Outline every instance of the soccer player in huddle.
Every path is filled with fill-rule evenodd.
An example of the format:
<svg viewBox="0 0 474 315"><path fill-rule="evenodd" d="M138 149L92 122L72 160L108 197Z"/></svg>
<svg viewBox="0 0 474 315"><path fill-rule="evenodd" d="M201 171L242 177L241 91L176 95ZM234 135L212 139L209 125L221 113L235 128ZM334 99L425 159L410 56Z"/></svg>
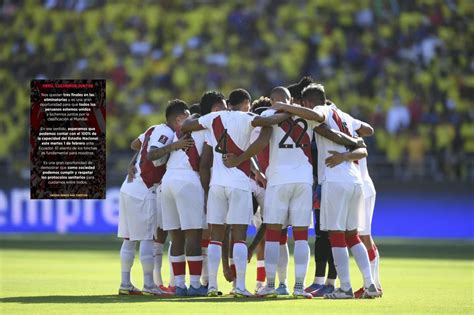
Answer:
<svg viewBox="0 0 474 315"><path fill-rule="evenodd" d="M351 251L364 278L364 290L363 297L377 297L379 293L373 281L368 254L358 235L359 217L363 212L364 198L360 171L355 161L363 158L367 156L366 148L358 148L352 152L353 161L347 161L333 166L330 161L326 162L330 155L337 152L348 152L347 148L323 137L317 135L318 155L318 179L322 186L321 209L321 230L328 230L335 264L340 282L340 287L332 293L326 294L324 298L335 299L346 299L354 297L350 281L348 246ZM337 129L350 136L363 127L361 123L339 109L332 103L326 100L324 88L321 84L311 84L302 91L304 106L308 108L280 103L276 108L318 123L324 123L331 128ZM314 107L314 110L307 109Z"/></svg>
<svg viewBox="0 0 474 315"><path fill-rule="evenodd" d="M166 169L165 160L158 160L154 162L149 158L153 150L166 150L185 148L185 143L177 144L172 142L174 132L179 126L182 115L167 115L167 123L151 126L132 143L132 148L140 147L134 159L136 172L133 176L127 176L120 189L119 219L118 236L124 239L120 253L121 262L122 279L118 294L131 294L160 295L170 293L155 284L153 272L155 263L153 239L156 238L157 228L162 227L161 214L156 200L159 199L160 190L159 186ZM141 292L131 284L130 273L134 260L137 241L140 243L139 253L144 277L144 286ZM172 112L177 105L175 101L171 101L166 110Z"/></svg>
<svg viewBox="0 0 474 315"><path fill-rule="evenodd" d="M233 252L233 258L236 269L236 282L235 297L247 297L253 295L245 288L245 278L247 263L246 231L252 216L252 202L249 177L250 173L250 162L244 163L241 167L229 169L223 165L223 155L230 153L239 154L249 147L251 130L258 126L264 126L274 124L286 119L286 113L264 118L248 112L251 99L249 93L241 88L231 92L229 96L229 106L231 110L212 113L202 116L198 119L187 120L182 127L183 132L196 131L206 129L210 131L209 143L213 149L213 167L207 203L207 219L211 227L211 241L208 248L208 258L209 280L208 296L218 296L217 274L222 254L222 244L225 232L225 224L232 226Z"/></svg>

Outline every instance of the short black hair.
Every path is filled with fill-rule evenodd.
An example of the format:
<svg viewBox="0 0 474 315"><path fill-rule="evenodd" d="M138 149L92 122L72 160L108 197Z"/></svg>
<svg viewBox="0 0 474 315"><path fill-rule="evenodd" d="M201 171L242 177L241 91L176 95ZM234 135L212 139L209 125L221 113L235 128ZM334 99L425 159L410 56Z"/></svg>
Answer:
<svg viewBox="0 0 474 315"><path fill-rule="evenodd" d="M313 83L309 85L302 91L302 97L304 100L308 100L313 102L317 105L324 105L326 101L326 98L324 86L320 84Z"/></svg>
<svg viewBox="0 0 474 315"><path fill-rule="evenodd" d="M202 95L200 102L200 111L201 115L205 115L211 112L212 108L213 105L219 102L224 101L225 103L225 98L223 94L219 92L215 91L208 91Z"/></svg>
<svg viewBox="0 0 474 315"><path fill-rule="evenodd" d="M182 100L178 99L174 99L174 100L169 101L167 106L166 109L165 115L167 120L173 119L174 118L179 115L184 114L188 111L189 111L188 105Z"/></svg>
<svg viewBox="0 0 474 315"><path fill-rule="evenodd" d="M253 102L250 111L254 113L259 115L264 111L268 109L268 108L272 106L271 100L267 97L261 96L260 98L254 101Z"/></svg>
<svg viewBox="0 0 474 315"><path fill-rule="evenodd" d="M273 88L270 95L271 100L275 101L277 99L281 99L287 101L289 101L291 98L291 94L287 88L282 86L278 86L274 88Z"/></svg>
<svg viewBox="0 0 474 315"><path fill-rule="evenodd" d="M290 92L291 96L296 99L302 99L302 93L303 89L315 81L309 76L303 76L300 81L297 83L292 84L287 87Z"/></svg>
<svg viewBox="0 0 474 315"><path fill-rule="evenodd" d="M236 106L247 100L251 101L251 97L249 93L249 92L244 89L240 88L234 90L229 94L229 98L228 101L231 106Z"/></svg>
<svg viewBox="0 0 474 315"><path fill-rule="evenodd" d="M189 110L191 114L200 114L201 112L201 108L199 103L197 103L193 104L193 105L189 107Z"/></svg>

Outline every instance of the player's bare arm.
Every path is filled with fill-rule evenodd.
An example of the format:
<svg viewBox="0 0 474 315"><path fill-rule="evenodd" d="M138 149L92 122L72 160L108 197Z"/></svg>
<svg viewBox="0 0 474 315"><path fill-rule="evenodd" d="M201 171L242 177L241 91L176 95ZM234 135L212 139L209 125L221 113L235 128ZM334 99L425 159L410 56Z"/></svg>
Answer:
<svg viewBox="0 0 474 315"><path fill-rule="evenodd" d="M252 122L252 126L255 127L260 127L258 126L265 127L270 126L281 123L282 122L290 117L290 115L286 113L276 113L276 114L269 116L265 117L261 116L256 116Z"/></svg>
<svg viewBox="0 0 474 315"><path fill-rule="evenodd" d="M203 130L206 129L201 125L199 123L198 118L190 118L186 120L185 120L182 126L181 127L181 132L185 133L188 132Z"/></svg>
<svg viewBox="0 0 474 315"><path fill-rule="evenodd" d="M179 139L179 140L172 143L163 147L159 148L155 146L152 146L147 154L146 158L151 161L159 159L168 154L174 151L182 149L187 149L191 147L194 143L193 139L190 137L183 137Z"/></svg>
<svg viewBox="0 0 474 315"><path fill-rule="evenodd" d="M262 172L256 160L256 158L255 156L251 158L251 170L255 177L255 181L261 185L265 188L266 188L267 181L266 177Z"/></svg>
<svg viewBox="0 0 474 315"><path fill-rule="evenodd" d="M281 102L277 102L270 108L279 111L284 111L292 115L300 117L304 119L309 120L320 122L324 122L325 118L325 114L317 109L312 109L306 108L296 104L288 104Z"/></svg>
<svg viewBox="0 0 474 315"><path fill-rule="evenodd" d="M223 273L225 278L228 282L232 282L234 279L229 263L230 250L231 234L231 229L230 225L226 225L225 230L225 234L224 239L222 243L222 259Z"/></svg>
<svg viewBox="0 0 474 315"><path fill-rule="evenodd" d="M127 182L129 182L129 183L133 181L135 177L135 175L137 171L135 166L138 154L138 151L136 151L129 164L128 169Z"/></svg>
<svg viewBox="0 0 474 315"><path fill-rule="evenodd" d="M322 124L319 126L314 128L314 131L318 134L338 144L358 148L360 147L365 148L366 146L362 138L354 138L349 136L344 133L330 128L326 124Z"/></svg>
<svg viewBox="0 0 474 315"><path fill-rule="evenodd" d="M208 194L211 175L211 170L213 159L213 151L211 146L210 146L206 143L204 143L199 166L199 172L201 184L207 196L207 192Z"/></svg>
<svg viewBox="0 0 474 315"><path fill-rule="evenodd" d="M224 165L229 168L237 166L254 156L265 148L268 144L271 137L272 131L272 127L263 127L258 138L248 147L246 151L243 152L240 156L236 156L233 154L227 154L223 155Z"/></svg>
<svg viewBox="0 0 474 315"><path fill-rule="evenodd" d="M356 150L341 153L336 151L327 151L332 155L325 160L325 164L329 167L332 168L346 161L354 161L359 160L368 156L368 151L364 148L357 148Z"/></svg>
<svg viewBox="0 0 474 315"><path fill-rule="evenodd" d="M131 149L135 151L139 151L141 147L142 144L139 138L137 138L132 141L130 147L131 145Z"/></svg>

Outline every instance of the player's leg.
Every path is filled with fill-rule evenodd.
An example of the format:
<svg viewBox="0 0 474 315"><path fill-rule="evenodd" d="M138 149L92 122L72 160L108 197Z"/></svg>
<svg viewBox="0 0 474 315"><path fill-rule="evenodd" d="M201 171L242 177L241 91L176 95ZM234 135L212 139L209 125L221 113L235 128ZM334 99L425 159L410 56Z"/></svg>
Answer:
<svg viewBox="0 0 474 315"><path fill-rule="evenodd" d="M200 283L203 260L202 257L201 246L200 242L202 235L202 229L189 229L185 231L186 241L186 258L189 270L190 278L190 284L188 294L192 296L201 296L207 294L207 289L201 287L201 281Z"/></svg>
<svg viewBox="0 0 474 315"><path fill-rule="evenodd" d="M265 284L266 276L264 258L265 241L263 238L258 244L256 248L257 265L256 280L256 288L255 292L257 292L259 288L264 286Z"/></svg>
<svg viewBox="0 0 474 315"><path fill-rule="evenodd" d="M228 210L228 202L225 193L225 187L221 186L211 186L209 191L207 205L207 218L211 231L211 240L208 247L208 269L209 277L208 296L218 296L218 290L217 277L219 266L222 256L222 244L225 234L225 222Z"/></svg>
<svg viewBox="0 0 474 315"><path fill-rule="evenodd" d="M176 284L176 295L183 296L187 296L187 289L185 283L185 271L186 267L185 246L185 233L181 229L169 230L171 238L170 253L170 259L175 280Z"/></svg>
<svg viewBox="0 0 474 315"><path fill-rule="evenodd" d="M279 281L279 285L275 292L279 295L289 295L287 280L288 280L288 269L289 259L288 236L288 230L285 226L281 231L279 243L280 245L279 260L278 258L277 272Z"/></svg>
<svg viewBox="0 0 474 315"><path fill-rule="evenodd" d="M345 237L347 245L350 249L356 261L358 267L362 274L364 281L364 292L363 296L368 297L374 297L378 296L378 291L376 290L371 271L369 258L366 247L362 243L359 237L358 231L359 225L359 216L364 210L364 200L363 196L362 185L358 184L354 184L351 188L353 192L348 204L348 211Z"/></svg>
<svg viewBox="0 0 474 315"><path fill-rule="evenodd" d="M314 248L315 270L315 276L313 282L310 286L304 290L311 293L322 288L324 284L326 273L326 267L328 258L325 249L325 243L329 240L321 238L320 221L320 208L314 210L315 232L316 236L315 239Z"/></svg>
<svg viewBox="0 0 474 315"><path fill-rule="evenodd" d="M348 299L353 298L353 293L350 280L349 263L349 254L346 242L345 233L349 198L346 186L342 183L323 182L322 186L321 203L321 212L320 216L321 222L321 230L329 232L329 238L333 257L340 283L340 287L332 293L324 295L325 298L336 299Z"/></svg>
<svg viewBox="0 0 474 315"><path fill-rule="evenodd" d="M206 287L208 286L208 258L207 256L208 252L208 248L210 241L210 230L207 228L202 231L201 246L201 250L203 259L203 263L201 281L202 285Z"/></svg>
<svg viewBox="0 0 474 315"><path fill-rule="evenodd" d="M249 191L233 188L226 188L226 192L229 202L229 210L226 219L226 223L232 226L232 241L233 239L232 253L233 261L235 265L236 273L236 287L234 291L236 297L247 297L252 295L246 288L246 274L248 254L248 250L246 242L247 232L247 227L251 222L253 214L252 209L252 193Z"/></svg>
<svg viewBox="0 0 474 315"><path fill-rule="evenodd" d="M121 192L120 194L119 213L119 218L118 231L117 236L123 239L122 245L120 250L121 270L121 283L119 289L119 295L136 295L141 294L141 291L134 286L131 282L131 278L130 273L134 262L136 246L137 241L130 241L129 239L130 235L129 231L128 222L127 207L128 195Z"/></svg>
<svg viewBox="0 0 474 315"><path fill-rule="evenodd" d="M162 193L161 190L162 186L158 187L156 192L157 226L154 239L154 282L160 289L164 291L169 292L168 288L163 285L162 272L163 252L164 248L164 244L166 240L167 236L167 232L162 229L163 224L162 219L162 212L161 197ZM170 274L170 279L173 278ZM170 270L172 269L170 264Z"/></svg>

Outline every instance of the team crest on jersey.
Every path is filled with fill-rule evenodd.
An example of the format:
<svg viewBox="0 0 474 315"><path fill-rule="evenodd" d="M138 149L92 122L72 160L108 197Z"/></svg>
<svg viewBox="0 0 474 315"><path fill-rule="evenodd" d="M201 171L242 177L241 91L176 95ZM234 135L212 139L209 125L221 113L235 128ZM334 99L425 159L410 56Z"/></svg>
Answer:
<svg viewBox="0 0 474 315"><path fill-rule="evenodd" d="M158 141L163 144L165 144L167 142L168 138L166 135L161 135Z"/></svg>

